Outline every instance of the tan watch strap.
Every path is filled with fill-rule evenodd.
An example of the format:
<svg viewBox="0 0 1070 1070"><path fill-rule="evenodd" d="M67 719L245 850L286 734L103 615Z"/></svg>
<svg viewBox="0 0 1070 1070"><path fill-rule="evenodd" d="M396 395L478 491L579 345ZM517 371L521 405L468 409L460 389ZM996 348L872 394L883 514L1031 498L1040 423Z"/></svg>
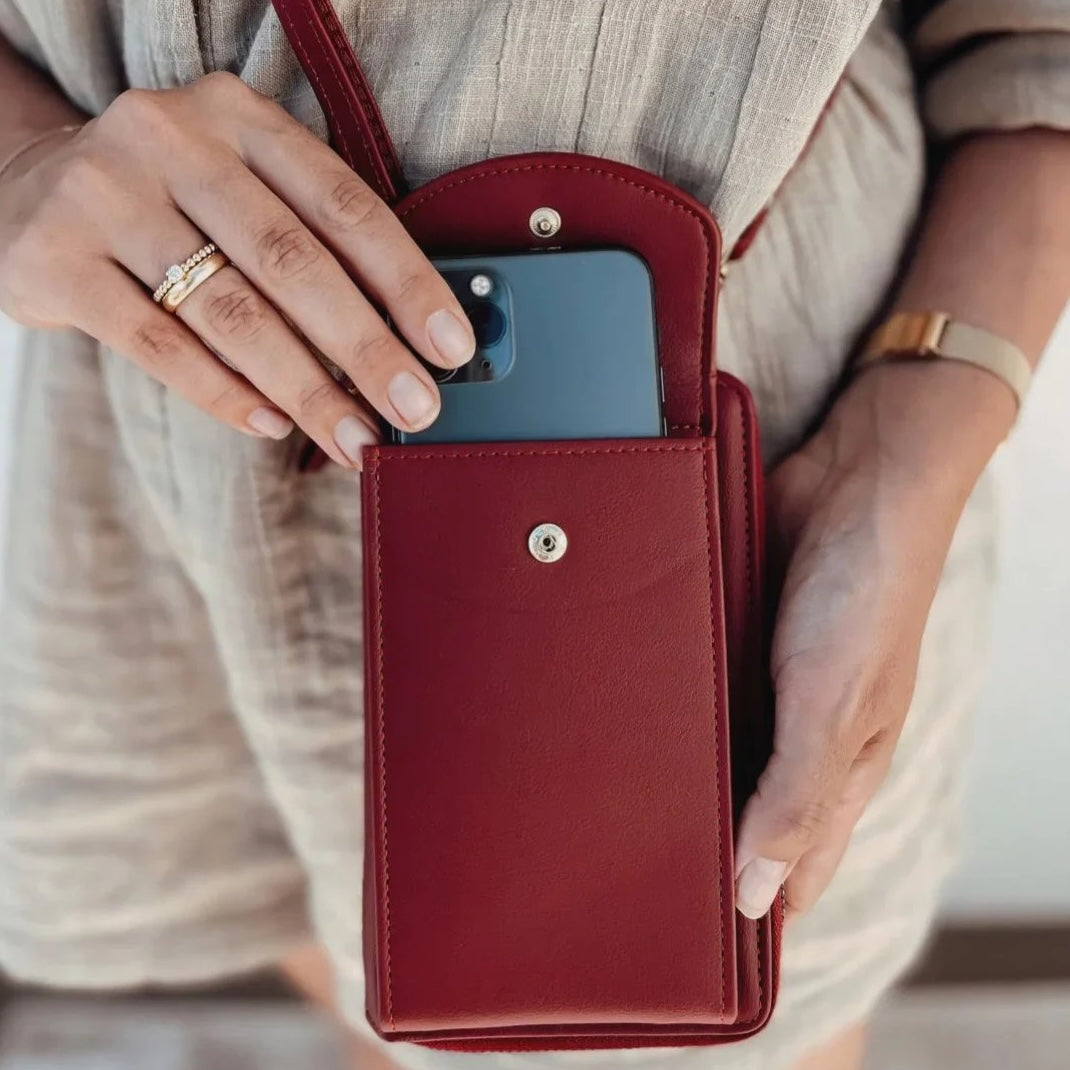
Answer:
<svg viewBox="0 0 1070 1070"><path fill-rule="evenodd" d="M857 365L859 369L883 360L936 359L952 359L975 365L1002 379L1014 394L1020 408L1028 391L1032 376L1032 369L1024 353L1012 343L986 330L953 320L943 313L931 312L901 312L892 315L873 335L858 359Z"/></svg>

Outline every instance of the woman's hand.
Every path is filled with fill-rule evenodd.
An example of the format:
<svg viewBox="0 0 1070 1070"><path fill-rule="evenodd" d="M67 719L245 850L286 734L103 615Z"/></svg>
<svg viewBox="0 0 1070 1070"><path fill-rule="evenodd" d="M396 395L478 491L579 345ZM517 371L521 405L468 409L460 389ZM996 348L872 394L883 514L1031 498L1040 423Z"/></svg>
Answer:
<svg viewBox="0 0 1070 1070"><path fill-rule="evenodd" d="M769 488L771 538L788 564L773 641L772 667L776 696L775 752L743 814L737 852L737 898L740 911L753 918L765 913L785 880L788 912L806 911L817 900L834 874L857 821L886 774L911 701L923 631L953 532L967 497L994 446L1014 421L1011 391L986 373L949 362L911 367L888 365L864 373L837 403L821 430L773 473Z"/></svg>
<svg viewBox="0 0 1070 1070"><path fill-rule="evenodd" d="M953 360L879 366L864 373L836 403L820 432L773 475L770 490L771 526L789 562L772 649L777 712L774 756L743 816L737 848L737 897L743 913L758 917L767 910L786 877L789 910L805 910L816 901L835 871L857 820L888 769L912 695L922 633L955 525L978 476L1013 424L1015 408L1010 390L993 376ZM944 163L895 302L899 310L937 309L1015 342L1037 360L1064 306L1070 286L1070 134L1032 128L966 138Z"/></svg>
<svg viewBox="0 0 1070 1070"><path fill-rule="evenodd" d="M452 292L385 205L334 153L277 106L229 75L215 74L180 90L128 92L77 134L49 139L17 159L0 180L0 309L27 326L78 328L94 336L218 419L250 434L282 438L298 423L338 464L359 468L361 447L377 439L373 409L399 428L421 430L436 418L440 402L433 378L389 328L375 306L383 307L416 354L446 369L470 360L476 346L469 323ZM233 262L190 295L172 317L150 298L170 264L185 259L212 240ZM327 372L312 350L319 350L347 374L362 398L351 397Z"/></svg>

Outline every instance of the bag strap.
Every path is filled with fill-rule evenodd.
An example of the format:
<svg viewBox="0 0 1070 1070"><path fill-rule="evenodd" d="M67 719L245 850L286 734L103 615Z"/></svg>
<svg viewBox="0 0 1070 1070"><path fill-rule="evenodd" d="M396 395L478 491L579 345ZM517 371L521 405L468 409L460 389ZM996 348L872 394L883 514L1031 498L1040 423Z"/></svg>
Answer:
<svg viewBox="0 0 1070 1070"><path fill-rule="evenodd" d="M396 203L407 191L397 154L371 89L330 0L272 0L276 13L325 113L333 145L345 161L389 204Z"/></svg>
<svg viewBox="0 0 1070 1070"><path fill-rule="evenodd" d="M408 191L395 148L369 84L330 0L271 0L283 28L323 108L331 134L332 144L342 157L376 192L387 204L395 205ZM742 257L761 228L768 210L764 208L734 246L729 256L733 261ZM903 0L904 7L916 17L935 6L934 0ZM827 105L815 128L815 133L828 109Z"/></svg>

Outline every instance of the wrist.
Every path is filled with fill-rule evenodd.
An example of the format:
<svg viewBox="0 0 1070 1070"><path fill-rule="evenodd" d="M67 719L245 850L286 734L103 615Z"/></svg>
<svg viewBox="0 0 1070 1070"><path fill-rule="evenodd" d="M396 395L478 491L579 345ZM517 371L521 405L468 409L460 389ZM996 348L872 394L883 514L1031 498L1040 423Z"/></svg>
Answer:
<svg viewBox="0 0 1070 1070"><path fill-rule="evenodd" d="M912 492L964 503L984 468L1014 425L1018 409L1013 393L1001 380L983 370L955 360L939 360L879 363L859 374L833 406L824 430L834 438L837 454L876 467L882 477Z"/></svg>
<svg viewBox="0 0 1070 1070"><path fill-rule="evenodd" d="M30 169L37 160L48 155L65 141L74 137L82 128L85 122L73 122L68 124L35 130L21 131L18 137L5 138L0 145L0 180L16 176Z"/></svg>

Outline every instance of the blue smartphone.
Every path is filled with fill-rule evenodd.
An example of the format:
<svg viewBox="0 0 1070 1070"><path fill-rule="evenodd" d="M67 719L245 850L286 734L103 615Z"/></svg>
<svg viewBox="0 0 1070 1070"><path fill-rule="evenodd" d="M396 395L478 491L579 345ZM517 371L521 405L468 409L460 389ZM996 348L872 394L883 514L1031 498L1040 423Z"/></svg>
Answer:
<svg viewBox="0 0 1070 1070"><path fill-rule="evenodd" d="M459 370L449 371L427 365L440 386L442 411L433 425L420 433L393 431L393 441L400 443L478 442L637 437L658 437L664 434L661 374L658 360L652 279L644 260L625 249L550 251L434 260L435 265L459 299L474 328L478 346L473 360Z"/></svg>

